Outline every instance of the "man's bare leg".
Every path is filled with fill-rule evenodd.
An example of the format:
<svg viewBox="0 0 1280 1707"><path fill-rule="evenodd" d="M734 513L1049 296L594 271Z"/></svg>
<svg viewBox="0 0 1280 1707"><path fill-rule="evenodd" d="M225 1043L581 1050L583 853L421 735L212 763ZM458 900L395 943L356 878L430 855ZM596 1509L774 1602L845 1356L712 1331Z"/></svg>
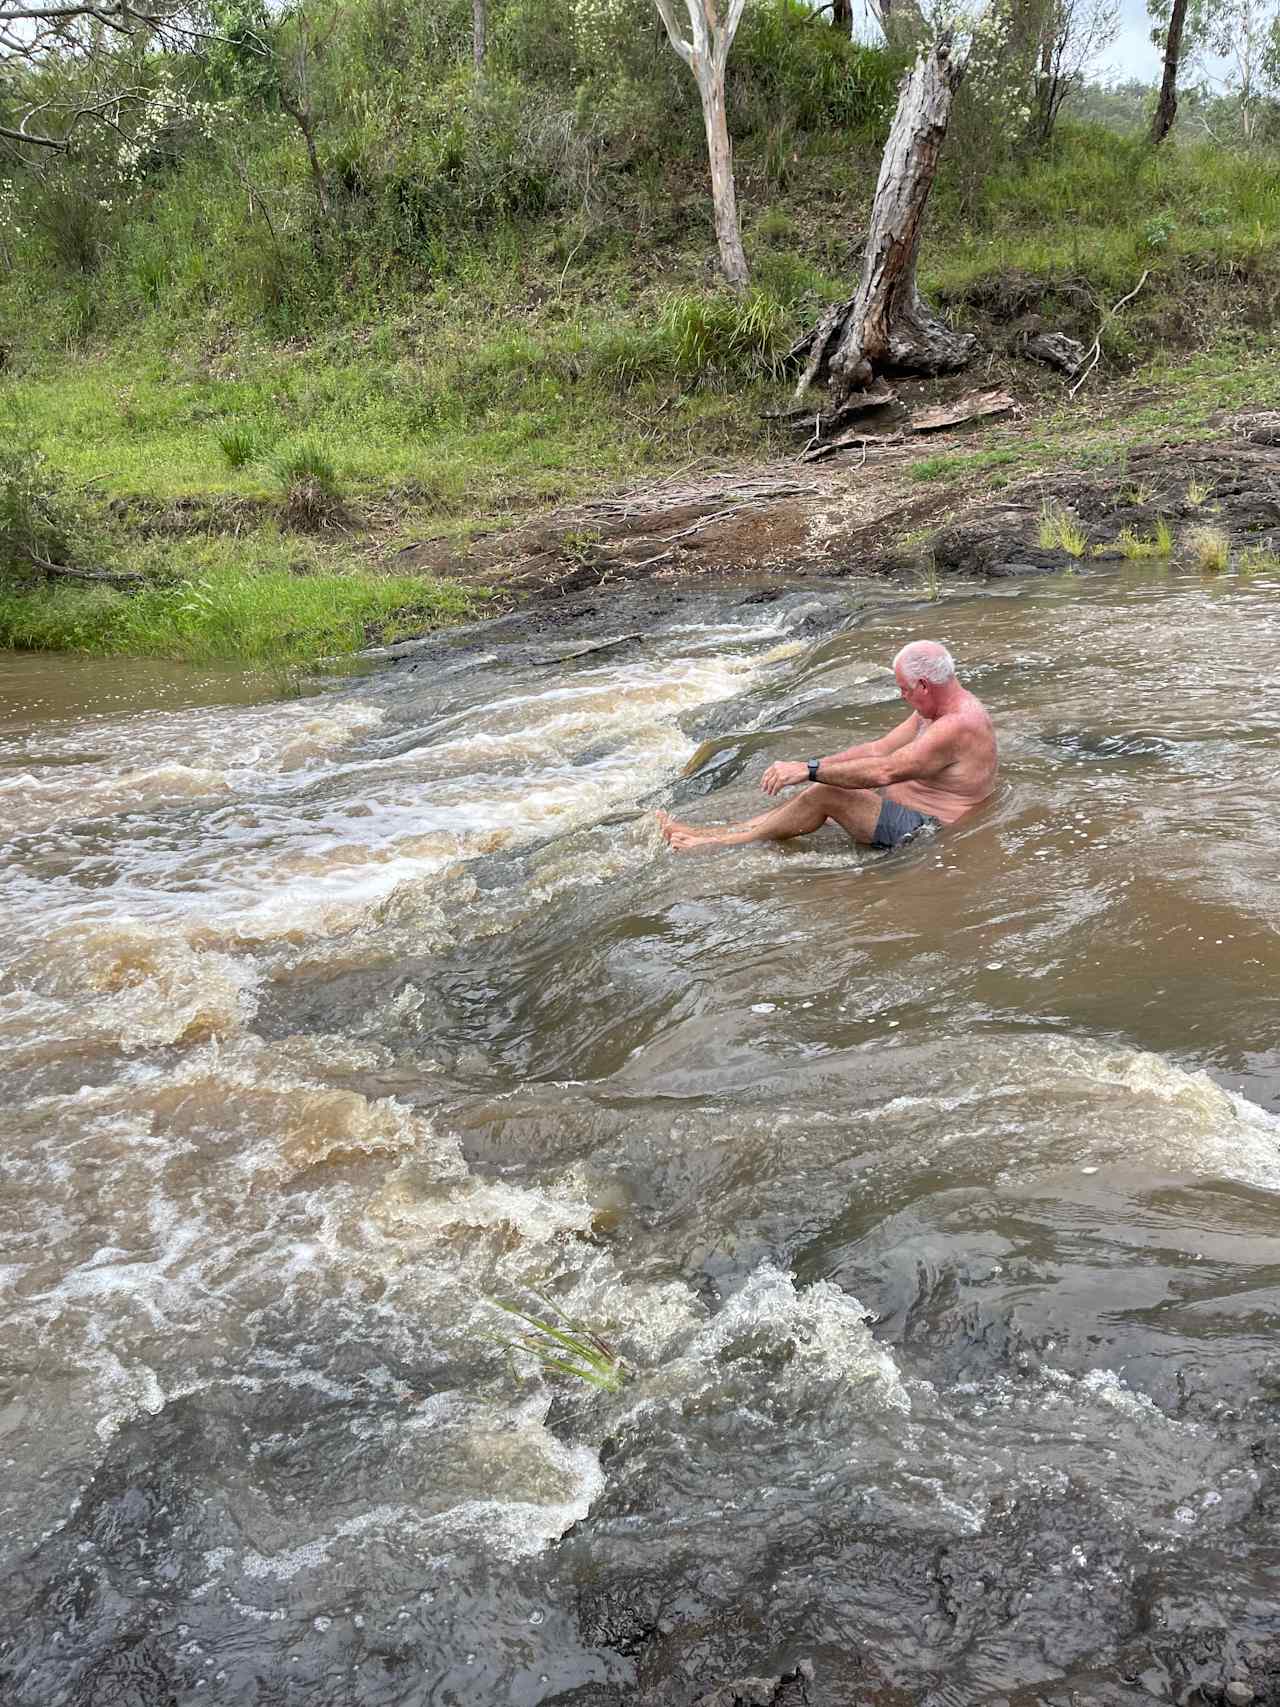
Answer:
<svg viewBox="0 0 1280 1707"><path fill-rule="evenodd" d="M735 824L701 827L680 823L664 811L657 814L660 831L673 850L681 851L743 845L766 840L782 840L813 832L830 818L860 843L871 842L882 803L879 795L872 790L839 788L814 783L786 803L755 818Z"/></svg>

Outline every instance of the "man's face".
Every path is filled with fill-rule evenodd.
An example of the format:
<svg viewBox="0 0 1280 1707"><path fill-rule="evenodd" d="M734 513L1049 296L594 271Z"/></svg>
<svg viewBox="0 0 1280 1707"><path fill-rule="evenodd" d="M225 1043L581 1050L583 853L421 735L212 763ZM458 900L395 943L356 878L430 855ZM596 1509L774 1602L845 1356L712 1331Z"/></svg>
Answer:
<svg viewBox="0 0 1280 1707"><path fill-rule="evenodd" d="M901 670L896 670L895 676L901 698L914 712L928 716L931 698L930 691L930 684L922 679L913 682L906 677Z"/></svg>

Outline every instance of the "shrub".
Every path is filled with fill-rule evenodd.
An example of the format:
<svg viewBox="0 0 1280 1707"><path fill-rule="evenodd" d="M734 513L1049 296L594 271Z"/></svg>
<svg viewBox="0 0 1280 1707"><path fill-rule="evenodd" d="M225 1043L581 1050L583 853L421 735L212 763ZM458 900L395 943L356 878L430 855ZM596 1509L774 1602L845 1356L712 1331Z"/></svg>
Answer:
<svg viewBox="0 0 1280 1707"><path fill-rule="evenodd" d="M29 575L43 563L65 564L75 560L77 540L84 525L77 507L70 501L43 456L32 450L0 452L0 573Z"/></svg>

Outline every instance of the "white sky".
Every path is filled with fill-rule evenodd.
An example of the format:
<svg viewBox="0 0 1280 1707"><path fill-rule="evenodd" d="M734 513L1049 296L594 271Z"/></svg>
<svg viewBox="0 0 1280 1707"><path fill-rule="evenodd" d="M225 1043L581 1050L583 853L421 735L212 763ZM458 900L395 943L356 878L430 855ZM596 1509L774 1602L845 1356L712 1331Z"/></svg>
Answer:
<svg viewBox="0 0 1280 1707"><path fill-rule="evenodd" d="M1146 0L1120 0L1120 27L1115 42L1099 57L1093 72L1100 81L1109 82L1139 78L1148 83L1159 82L1162 70L1162 56L1151 41L1152 20L1147 10ZM866 10L858 32L870 40L877 41L883 38Z"/></svg>
<svg viewBox="0 0 1280 1707"><path fill-rule="evenodd" d="M1138 77L1148 82L1158 80L1162 69L1162 59L1150 38L1153 21L1148 13L1145 0L1121 0L1120 31L1115 41L1102 57L1097 68L1098 75L1108 81Z"/></svg>

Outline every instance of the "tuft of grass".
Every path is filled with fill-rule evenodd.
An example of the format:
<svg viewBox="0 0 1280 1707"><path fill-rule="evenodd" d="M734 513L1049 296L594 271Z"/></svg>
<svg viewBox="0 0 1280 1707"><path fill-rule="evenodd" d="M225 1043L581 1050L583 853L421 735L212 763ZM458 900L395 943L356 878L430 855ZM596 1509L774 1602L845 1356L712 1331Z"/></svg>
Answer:
<svg viewBox="0 0 1280 1707"><path fill-rule="evenodd" d="M226 428L218 437L218 446L226 467L233 471L242 469L255 460L258 454L258 440L250 429L239 425Z"/></svg>
<svg viewBox="0 0 1280 1707"><path fill-rule="evenodd" d="M329 457L313 444L304 443L277 457L272 464L273 471L283 491L282 519L286 526L304 532L314 532L323 528L340 524L346 519L347 513L335 465Z"/></svg>
<svg viewBox="0 0 1280 1707"><path fill-rule="evenodd" d="M1145 507L1151 500L1154 494L1154 489L1148 482L1141 481L1134 484L1125 494L1126 501L1136 507Z"/></svg>
<svg viewBox="0 0 1280 1707"><path fill-rule="evenodd" d="M512 1352L520 1351L532 1356L550 1373L564 1374L604 1391L618 1392L630 1377L630 1372L622 1359L600 1335L586 1324L569 1316L545 1296L537 1295L545 1314L540 1315L531 1310L500 1299L491 1299L491 1303L524 1324L524 1331L511 1340L497 1334L490 1336Z"/></svg>
<svg viewBox="0 0 1280 1707"><path fill-rule="evenodd" d="M1208 500L1215 488L1213 482L1203 481L1197 476L1193 476L1188 483L1185 494L1185 501L1191 508L1198 508Z"/></svg>
<svg viewBox="0 0 1280 1707"><path fill-rule="evenodd" d="M1130 560L1165 559L1172 555L1173 543L1172 532L1166 519L1160 516L1151 535L1143 537L1128 527L1122 530L1116 542L1121 554Z"/></svg>
<svg viewBox="0 0 1280 1707"><path fill-rule="evenodd" d="M712 296L677 294L666 299L659 323L659 337L678 377L693 380L709 371L728 372L761 369L776 377L792 342L790 320L780 301L770 292L756 288L741 298L723 294Z"/></svg>
<svg viewBox="0 0 1280 1707"><path fill-rule="evenodd" d="M1228 567L1230 560L1230 538L1224 529L1210 525L1200 525L1187 530L1182 539L1183 549L1191 563L1204 573L1220 573Z"/></svg>
<svg viewBox="0 0 1280 1707"><path fill-rule="evenodd" d="M941 580L937 565L936 554L931 550L924 555L918 574L918 585L924 597L931 602L937 602L941 597Z"/></svg>
<svg viewBox="0 0 1280 1707"><path fill-rule="evenodd" d="M1042 508L1038 529L1038 541L1043 550L1062 550L1072 557L1078 559L1084 557L1087 547L1086 536L1077 520L1059 504L1047 499Z"/></svg>
<svg viewBox="0 0 1280 1707"><path fill-rule="evenodd" d="M1273 574L1280 570L1280 555L1263 547L1251 547L1242 552L1237 559L1237 572L1246 579L1256 573L1268 573Z"/></svg>

